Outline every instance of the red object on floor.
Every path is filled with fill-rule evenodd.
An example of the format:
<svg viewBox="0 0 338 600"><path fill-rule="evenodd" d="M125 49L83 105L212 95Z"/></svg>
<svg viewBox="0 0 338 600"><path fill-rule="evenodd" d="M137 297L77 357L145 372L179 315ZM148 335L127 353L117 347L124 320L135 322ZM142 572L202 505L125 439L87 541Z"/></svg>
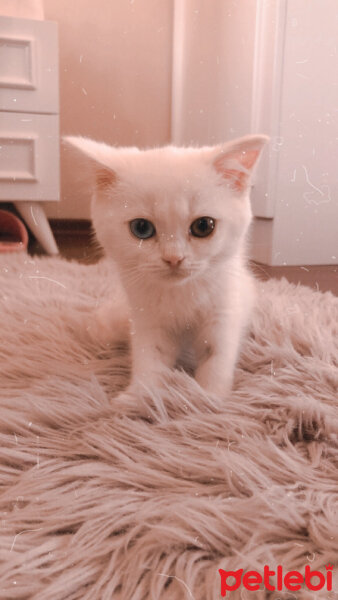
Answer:
<svg viewBox="0 0 338 600"><path fill-rule="evenodd" d="M0 252L8 252L26 250L28 243L28 235L26 227L20 219L11 212L4 210L0 210Z"/></svg>

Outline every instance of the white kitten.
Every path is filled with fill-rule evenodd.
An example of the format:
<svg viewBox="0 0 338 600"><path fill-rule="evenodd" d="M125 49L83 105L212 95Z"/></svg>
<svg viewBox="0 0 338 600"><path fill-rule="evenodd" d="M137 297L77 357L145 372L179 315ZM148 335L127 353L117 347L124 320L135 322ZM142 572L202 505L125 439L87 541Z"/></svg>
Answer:
<svg viewBox="0 0 338 600"><path fill-rule="evenodd" d="M132 383L143 382L154 386L164 366L173 368L187 346L195 353L195 379L209 392L224 396L230 389L241 340L248 322L254 296L253 281L245 267L243 255L245 237L251 218L249 195L250 177L262 149L268 138L262 135L245 137L217 147L189 148L166 147L142 151L135 148L116 148L84 138L65 138L96 162L97 182L93 205L93 220L97 235L107 254L115 261L129 301L132 331Z"/></svg>

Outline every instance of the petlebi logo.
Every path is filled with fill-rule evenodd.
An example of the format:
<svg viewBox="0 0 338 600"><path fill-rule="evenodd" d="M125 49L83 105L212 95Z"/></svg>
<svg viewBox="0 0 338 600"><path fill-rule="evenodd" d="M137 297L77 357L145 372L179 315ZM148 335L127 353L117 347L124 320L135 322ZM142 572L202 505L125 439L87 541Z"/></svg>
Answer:
<svg viewBox="0 0 338 600"><path fill-rule="evenodd" d="M326 573L311 569L310 565L306 565L304 573L294 570L288 571L284 571L282 566L278 565L276 571L272 570L268 565L264 565L263 574L253 570L244 572L243 568L235 571L227 571L219 568L221 580L221 596L226 598L227 592L235 591L242 587L249 591L265 590L270 591L297 591L304 587L312 591L318 591L324 589L328 591L332 591L332 579L333 565L329 564L326 567Z"/></svg>

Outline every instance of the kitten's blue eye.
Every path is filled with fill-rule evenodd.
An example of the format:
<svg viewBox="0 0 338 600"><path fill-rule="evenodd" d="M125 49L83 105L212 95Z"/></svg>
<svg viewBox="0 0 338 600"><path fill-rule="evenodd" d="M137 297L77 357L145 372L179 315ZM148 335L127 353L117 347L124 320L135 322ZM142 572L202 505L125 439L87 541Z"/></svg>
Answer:
<svg viewBox="0 0 338 600"><path fill-rule="evenodd" d="M193 236L198 237L206 237L210 235L213 231L215 227L215 221L212 217L204 216L197 219L191 224L190 228L190 232Z"/></svg>
<svg viewBox="0 0 338 600"><path fill-rule="evenodd" d="M132 234L136 237L140 239L148 239L154 236L156 232L154 225L147 219L138 218L132 220L129 224Z"/></svg>

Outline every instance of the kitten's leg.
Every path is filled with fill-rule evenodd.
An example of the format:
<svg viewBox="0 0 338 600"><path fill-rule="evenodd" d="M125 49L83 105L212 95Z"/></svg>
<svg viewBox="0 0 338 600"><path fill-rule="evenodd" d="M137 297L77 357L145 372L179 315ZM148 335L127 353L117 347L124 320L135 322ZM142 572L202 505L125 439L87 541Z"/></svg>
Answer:
<svg viewBox="0 0 338 600"><path fill-rule="evenodd" d="M207 319L200 329L196 338L196 350L199 357L195 377L203 388L222 397L226 396L232 387L234 371L241 344L249 323L256 296L254 280L247 272L242 270L236 273L235 277L229 282L227 295L224 301L227 308L211 320Z"/></svg>
<svg viewBox="0 0 338 600"><path fill-rule="evenodd" d="M93 311L86 323L86 328L92 339L102 344L109 345L113 343L124 341L125 342L129 340L130 332L130 318L131 314L126 294L121 286L117 286L114 292L112 292L111 297Z"/></svg>
<svg viewBox="0 0 338 600"><path fill-rule="evenodd" d="M168 368L173 368L175 364L177 353L177 348L175 342L162 330L151 326L147 327L145 323L139 324L133 323L131 335L132 347L132 376L131 385L137 385L140 383L153 386L159 380L162 373Z"/></svg>
<svg viewBox="0 0 338 600"><path fill-rule="evenodd" d="M199 357L198 364L195 374L195 377L199 384L207 391L223 397L227 395L232 386L234 370L243 331L243 323L237 314L230 318L223 318L223 320L212 325L208 323L199 333L197 341L197 353Z"/></svg>

